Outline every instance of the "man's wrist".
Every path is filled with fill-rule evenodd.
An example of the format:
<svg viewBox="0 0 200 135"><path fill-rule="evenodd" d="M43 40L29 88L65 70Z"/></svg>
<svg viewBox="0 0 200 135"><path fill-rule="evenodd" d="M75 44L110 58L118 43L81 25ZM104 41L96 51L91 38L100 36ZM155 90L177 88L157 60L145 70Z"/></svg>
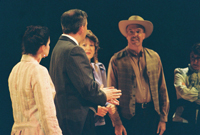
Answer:
<svg viewBox="0 0 200 135"><path fill-rule="evenodd" d="M110 113L109 116L112 122L113 127L122 125L122 124L121 120L117 111L115 113L111 115Z"/></svg>

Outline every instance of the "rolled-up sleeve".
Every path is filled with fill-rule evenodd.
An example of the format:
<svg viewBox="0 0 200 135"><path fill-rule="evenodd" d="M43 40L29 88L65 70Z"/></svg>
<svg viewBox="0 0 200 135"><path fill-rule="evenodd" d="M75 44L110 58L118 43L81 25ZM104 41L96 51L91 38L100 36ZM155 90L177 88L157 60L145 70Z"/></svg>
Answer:
<svg viewBox="0 0 200 135"><path fill-rule="evenodd" d="M108 69L107 80L107 85L108 87L113 86L116 88L118 88L116 76L117 76L117 68L114 63L113 57L112 57L109 63ZM111 115L110 113L109 116L112 122L113 126L114 127L118 125L122 125L122 124L121 120L117 111L115 113Z"/></svg>
<svg viewBox="0 0 200 135"><path fill-rule="evenodd" d="M166 83L164 73L162 63L160 59L159 55L157 55L158 59L158 63L159 61L158 66L160 71L159 72L159 76L158 89L159 97L160 113L160 121L165 122L169 121L168 120L169 106L169 99Z"/></svg>

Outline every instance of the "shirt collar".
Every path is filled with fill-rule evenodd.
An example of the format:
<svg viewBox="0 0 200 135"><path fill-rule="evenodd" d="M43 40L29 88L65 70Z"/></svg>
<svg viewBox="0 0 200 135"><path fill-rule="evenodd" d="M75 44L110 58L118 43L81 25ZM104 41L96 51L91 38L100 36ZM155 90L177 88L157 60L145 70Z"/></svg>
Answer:
<svg viewBox="0 0 200 135"><path fill-rule="evenodd" d="M62 34L62 36L65 36L71 39L72 40L79 46L79 45L76 39L71 36L67 34Z"/></svg>
<svg viewBox="0 0 200 135"><path fill-rule="evenodd" d="M21 58L21 61L30 62L39 63L35 58L27 54L23 54Z"/></svg>
<svg viewBox="0 0 200 135"><path fill-rule="evenodd" d="M192 68L191 64L188 64L189 68L192 72L197 72L195 73L200 72L200 70L196 70Z"/></svg>
<svg viewBox="0 0 200 135"><path fill-rule="evenodd" d="M126 49L131 56L138 57L142 57L144 52L143 47L139 54L138 54L133 50L129 48L128 47L127 45Z"/></svg>
<svg viewBox="0 0 200 135"><path fill-rule="evenodd" d="M98 62L99 63L91 63L91 65L94 69L96 64L96 66L97 66L102 70L106 70L104 65L102 63Z"/></svg>

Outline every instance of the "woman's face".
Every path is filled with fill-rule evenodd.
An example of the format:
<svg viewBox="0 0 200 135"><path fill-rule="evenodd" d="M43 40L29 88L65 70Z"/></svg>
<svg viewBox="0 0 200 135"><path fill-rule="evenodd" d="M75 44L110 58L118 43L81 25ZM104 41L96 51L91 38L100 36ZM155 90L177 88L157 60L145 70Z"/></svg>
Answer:
<svg viewBox="0 0 200 135"><path fill-rule="evenodd" d="M50 48L49 43L50 45L50 36L45 47L44 52L45 57L47 57L49 53Z"/></svg>
<svg viewBox="0 0 200 135"><path fill-rule="evenodd" d="M90 62L91 60L94 56L95 52L95 49L94 42L88 38L85 38L83 42L80 43L80 45L84 50L89 60Z"/></svg>

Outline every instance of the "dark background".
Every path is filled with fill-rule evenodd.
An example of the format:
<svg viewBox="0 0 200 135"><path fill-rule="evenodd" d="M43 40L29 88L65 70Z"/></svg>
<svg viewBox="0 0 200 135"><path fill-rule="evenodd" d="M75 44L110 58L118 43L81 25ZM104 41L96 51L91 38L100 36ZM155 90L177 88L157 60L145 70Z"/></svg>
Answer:
<svg viewBox="0 0 200 135"><path fill-rule="evenodd" d="M13 122L12 107L7 82L10 71L15 64L20 61L21 55L21 42L24 31L28 25L46 25L51 31L51 47L49 56L41 61L41 64L48 68L49 66L51 52L61 34L60 17L62 13L70 9L77 8L86 11L88 15L88 26L99 39L101 48L99 51L99 61L103 63L107 67L111 56L116 52L124 48L127 44L126 38L121 35L118 28L118 22L121 20L127 20L132 15L139 15L146 20L150 20L154 25L154 30L151 36L144 40L143 46L153 49L160 55L163 65L167 85L171 103L170 118L174 110L175 99L176 97L173 85L173 72L176 67L186 67L189 62L189 50L192 45L197 42L200 42L200 31L199 33L200 25L200 0L95 0L26 0L0 0L0 53L1 55L0 60L1 64L0 69L0 129L0 134L5 135L10 134L11 129Z"/></svg>

